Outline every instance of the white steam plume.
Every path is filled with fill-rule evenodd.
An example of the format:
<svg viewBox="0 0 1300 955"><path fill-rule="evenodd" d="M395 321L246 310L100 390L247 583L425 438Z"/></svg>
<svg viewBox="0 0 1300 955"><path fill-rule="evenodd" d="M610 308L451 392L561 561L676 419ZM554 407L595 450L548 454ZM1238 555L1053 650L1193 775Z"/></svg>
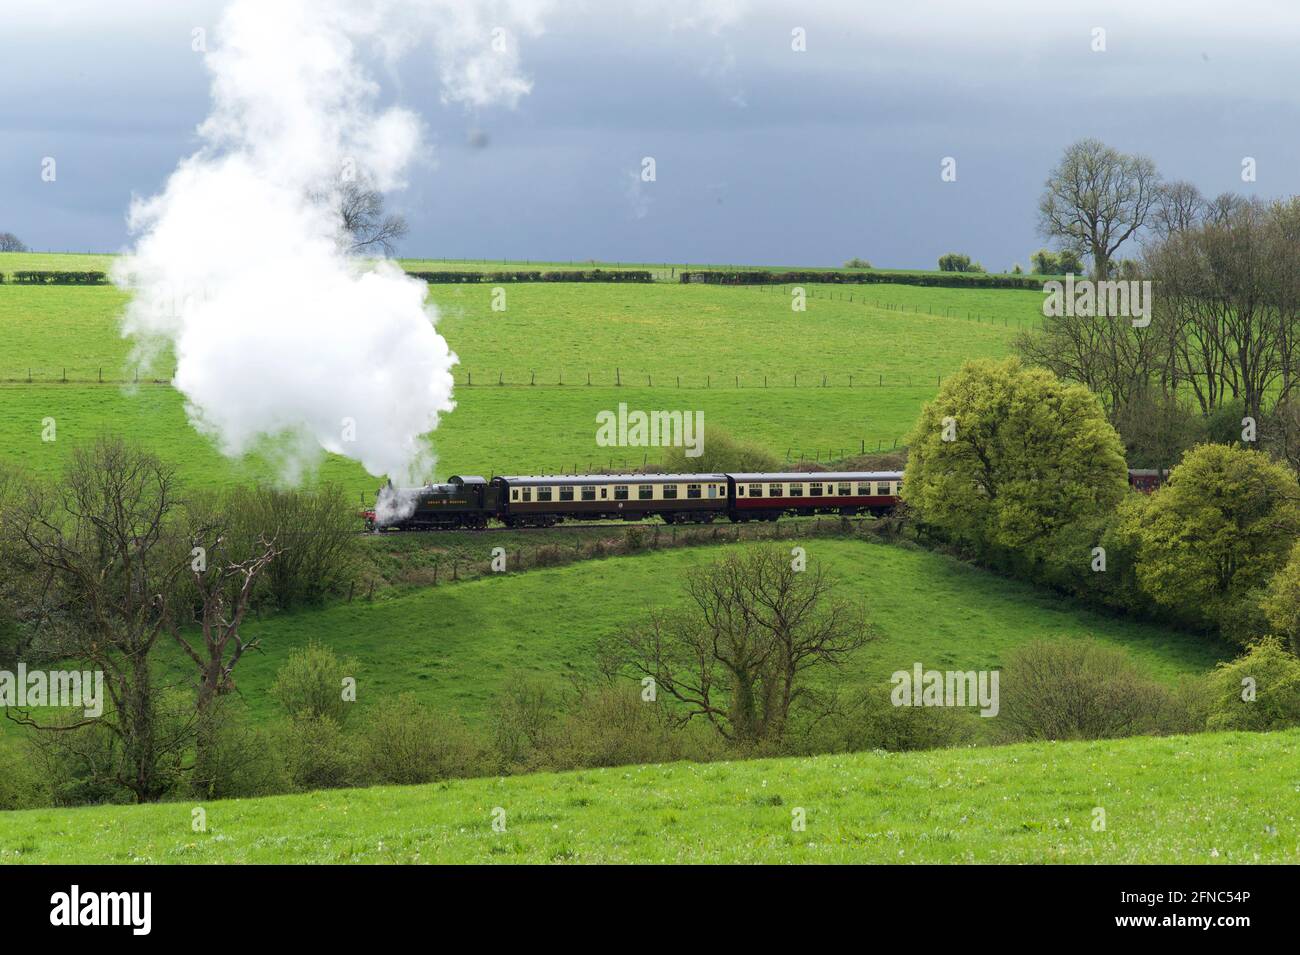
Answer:
<svg viewBox="0 0 1300 955"><path fill-rule="evenodd" d="M180 163L160 195L133 202L129 218L138 242L114 270L114 281L134 293L122 326L142 362L170 342L178 364L174 384L183 393L190 421L231 456L268 446L281 458L285 478L295 480L326 451L356 459L372 474L410 485L428 477L434 460L424 437L453 406L451 369L457 359L434 327L435 311L425 304L425 286L390 263L368 264L348 258L339 243L340 223L332 192L353 175L385 191L403 186L406 168L423 151L420 119L406 108L377 108L379 89L361 63L366 52L391 63L427 38L434 51L446 101L476 107L499 101L512 106L530 87L519 74L516 36L540 28L538 3L473 4L460 0L232 0L210 40L212 112L199 129L201 148Z"/></svg>

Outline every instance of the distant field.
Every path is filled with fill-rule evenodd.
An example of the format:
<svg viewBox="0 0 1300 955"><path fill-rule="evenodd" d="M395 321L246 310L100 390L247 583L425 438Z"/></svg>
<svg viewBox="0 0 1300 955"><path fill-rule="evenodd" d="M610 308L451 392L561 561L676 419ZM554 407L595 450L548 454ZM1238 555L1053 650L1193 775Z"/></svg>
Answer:
<svg viewBox="0 0 1300 955"><path fill-rule="evenodd" d="M736 863L1132 863L1223 864L1300 862L1300 817L1294 791L1300 783L1300 731L1267 734L1225 734L1080 743L1053 743L902 754L870 753L728 763L636 766L402 787L344 790L206 804L207 832L191 831L191 803L0 813L0 863L562 863L569 862ZM795 832L791 820L802 809L807 827ZM505 832L494 831L491 822L503 812ZM1104 812L1104 829L1093 829L1097 809Z"/></svg>
<svg viewBox="0 0 1300 955"><path fill-rule="evenodd" d="M859 270L830 265L741 265L726 263L615 262L590 260L532 260L398 258L398 262L409 271L496 271L581 269L588 268L650 270L658 281L674 281L681 270L810 270L844 272L853 271L887 271L914 275L937 274L935 270L895 269L884 265L872 270ZM19 270L60 270L107 271L115 255L104 253L29 252L25 253L0 253L0 272L8 273Z"/></svg>
<svg viewBox="0 0 1300 955"><path fill-rule="evenodd" d="M1040 296L1031 292L879 286L857 291L812 287L807 312L795 313L781 290L669 285L598 285L510 286L505 313L490 311L490 287L434 286L430 296L441 312L439 327L462 360L456 371L458 407L434 434L439 478L451 473L494 473L637 465L658 460L658 449L602 449L595 445L595 415L625 402L633 409L702 410L706 421L763 444L780 457L824 459L863 449L889 448L907 433L926 398L967 358L1004 355L1017 328L1034 320ZM0 286L0 406L0 456L46 473L55 468L73 442L106 430L122 431L163 450L188 481L216 485L275 472L266 458L229 463L186 422L180 395L146 378L136 390L97 381L134 378L127 366L130 345L118 335L116 321L126 297L112 287L70 288ZM321 466L320 476L343 484L350 492L371 494L379 482L348 461L332 458ZM41 421L50 416L58 423L58 442L41 442ZM165 381L172 372L166 359L152 373Z"/></svg>

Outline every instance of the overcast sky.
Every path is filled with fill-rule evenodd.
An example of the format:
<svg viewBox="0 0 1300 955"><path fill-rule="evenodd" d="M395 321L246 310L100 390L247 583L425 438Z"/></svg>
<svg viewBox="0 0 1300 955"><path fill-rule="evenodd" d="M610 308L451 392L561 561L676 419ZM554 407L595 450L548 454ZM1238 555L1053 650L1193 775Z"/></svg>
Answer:
<svg viewBox="0 0 1300 955"><path fill-rule="evenodd" d="M420 114L431 149L390 202L412 225L399 253L410 256L835 265L858 255L881 267L930 268L944 251L965 251L994 271L1022 262L1044 242L1035 232L1035 208L1044 177L1065 146L1084 135L1151 156L1166 177L1189 179L1209 195L1228 190L1272 196L1300 193L1300 3L1265 0L1044 4L1040 2L748 2L512 1L534 7L538 33L518 37L519 67L532 86L513 108L444 104L435 50L413 48L395 70L374 64L384 103L405 105ZM202 54L191 50L194 29L205 29L208 48L220 47L220 2L0 2L0 226L40 250L118 251L130 242L125 217L132 195L151 196L198 143L195 131L209 111L209 77ZM1242 182L1242 158L1254 158L1258 181ZM642 158L655 158L656 181L641 182ZM943 158L956 159L957 181L941 181ZM41 181L44 157L57 160L57 180ZM791 49L796 27L806 34L806 52ZM1096 27L1105 30L1105 52L1094 52Z"/></svg>

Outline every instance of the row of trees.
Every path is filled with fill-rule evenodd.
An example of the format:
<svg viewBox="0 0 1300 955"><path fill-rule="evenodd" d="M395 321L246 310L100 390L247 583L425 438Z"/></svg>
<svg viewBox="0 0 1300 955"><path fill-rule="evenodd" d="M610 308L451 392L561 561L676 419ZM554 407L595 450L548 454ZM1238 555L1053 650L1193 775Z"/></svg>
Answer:
<svg viewBox="0 0 1300 955"><path fill-rule="evenodd" d="M193 751L202 762L208 723L217 699L233 691L236 666L257 641L244 638L241 629L248 611L259 597L287 605L320 595L346 577L355 520L337 490L306 494L265 488L220 494L183 494L172 469L151 454L114 438L73 450L61 479L51 483L8 474L0 483L0 553L6 582L0 594L6 622L0 661L77 661L104 674L107 703L106 717L50 723L27 712L9 712L10 718L37 731L67 761L79 764L103 785L127 790L137 802L160 798L181 761ZM174 699L159 679L156 652L161 641L174 641L192 666L191 703L181 719L167 713Z"/></svg>
<svg viewBox="0 0 1300 955"><path fill-rule="evenodd" d="M1292 472L1263 453L1221 444L1202 444L1185 453L1164 487L1149 495L1128 492L1122 445L1098 398L1082 386L1011 360L968 362L926 407L911 439L903 494L922 532L947 542L989 564L1125 611L1159 616L1187 625L1216 630L1246 646L1272 634L1300 650L1300 620L1293 597L1300 592L1300 486Z"/></svg>
<svg viewBox="0 0 1300 955"><path fill-rule="evenodd" d="M1232 434L1274 449L1295 466L1300 465L1300 348L1300 199L1269 202L1232 197L1206 202L1188 184L1178 186L1181 211L1167 219L1164 236L1147 247L1140 263L1141 274L1151 280L1150 314L1143 319L1080 308L1046 318L1041 329L1024 334L1015 343L1019 355L1067 380L1083 384L1100 398L1111 421L1122 433L1137 464L1166 467L1197 440L1221 440Z"/></svg>

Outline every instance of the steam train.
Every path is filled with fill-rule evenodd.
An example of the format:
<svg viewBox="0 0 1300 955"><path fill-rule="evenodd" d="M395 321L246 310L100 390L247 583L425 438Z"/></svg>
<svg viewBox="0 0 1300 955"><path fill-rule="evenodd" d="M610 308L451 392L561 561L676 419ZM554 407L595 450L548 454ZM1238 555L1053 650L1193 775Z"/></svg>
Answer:
<svg viewBox="0 0 1300 955"><path fill-rule="evenodd" d="M657 516L667 523L708 523L723 517L733 522L774 521L785 515L842 514L888 514L899 504L903 472L820 472L520 476L451 476L447 483L409 489L381 488L374 508L361 512L368 530L482 529L495 519L508 527L548 527L565 520L614 520L637 521ZM1167 479L1168 471L1130 470L1129 483L1136 491L1151 492Z"/></svg>
<svg viewBox="0 0 1300 955"><path fill-rule="evenodd" d="M657 516L667 523L708 523L723 517L733 522L774 521L786 514L886 514L898 505L903 472L652 474L616 475L498 476L488 480L478 476L451 476L447 482L411 489L381 488L375 508L362 512L368 530L421 530L486 527L491 519L512 527L546 527L567 520L639 520Z"/></svg>

